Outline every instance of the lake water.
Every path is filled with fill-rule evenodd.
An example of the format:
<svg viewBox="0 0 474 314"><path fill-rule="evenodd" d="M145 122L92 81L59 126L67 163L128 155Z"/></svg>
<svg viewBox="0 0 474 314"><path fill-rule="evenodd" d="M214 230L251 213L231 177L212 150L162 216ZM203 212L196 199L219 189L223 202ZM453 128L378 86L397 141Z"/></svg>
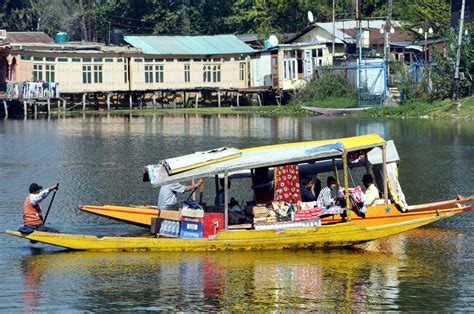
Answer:
<svg viewBox="0 0 474 314"><path fill-rule="evenodd" d="M105 311L165 310L212 311L281 311L294 309L333 311L375 311L384 310L407 311L474 311L474 212L469 212L425 227L350 249L252 252L178 253L120 253L70 252L42 244L33 246L27 241L0 234L0 312ZM0 120L0 230L15 229L22 223L22 204L30 183L37 182L46 187L59 182L60 186L47 223L65 232L103 235L140 233L147 230L81 212L76 207L81 204L155 204L158 192L142 181L143 166L165 158L222 146L244 147L316 139L323 139L377 133L395 141L401 158L400 181L410 204L435 201L474 194L474 126L472 122L455 121L336 119L249 116L245 115L111 116L104 115L32 120ZM244 183L233 182L233 189L240 200L246 198ZM205 199L212 203L214 186L207 184ZM51 197L42 203L45 210ZM354 173L354 181L360 181L359 175Z"/></svg>

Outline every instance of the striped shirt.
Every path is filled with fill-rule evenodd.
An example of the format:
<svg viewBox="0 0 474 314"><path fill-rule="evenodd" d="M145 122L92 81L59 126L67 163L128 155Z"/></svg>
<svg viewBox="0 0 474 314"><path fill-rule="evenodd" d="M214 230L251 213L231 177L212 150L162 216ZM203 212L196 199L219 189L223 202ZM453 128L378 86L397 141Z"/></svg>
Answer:
<svg viewBox="0 0 474 314"><path fill-rule="evenodd" d="M332 204L333 206L333 199L331 196L331 189L328 187L324 187L320 192L319 197L318 195L317 203L318 203L320 207L330 207Z"/></svg>

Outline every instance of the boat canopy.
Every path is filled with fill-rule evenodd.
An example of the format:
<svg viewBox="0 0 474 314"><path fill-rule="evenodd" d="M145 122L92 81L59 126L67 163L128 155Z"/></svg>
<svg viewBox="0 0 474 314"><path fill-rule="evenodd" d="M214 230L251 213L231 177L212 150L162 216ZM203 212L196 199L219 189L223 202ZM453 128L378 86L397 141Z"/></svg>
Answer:
<svg viewBox="0 0 474 314"><path fill-rule="evenodd" d="M240 154L237 156L233 155L231 159L219 160L215 160L204 165L188 166L188 170L182 171L178 173L169 173L163 162L145 167L144 181L150 181L153 186L157 187L168 184L184 181L227 173L234 173L239 171L264 167L270 167L287 164L298 163L306 163L331 158L337 158L341 157L344 151L351 152L377 147L385 144L385 140L377 135L362 136L331 140L321 141L313 141L265 146L240 150Z"/></svg>

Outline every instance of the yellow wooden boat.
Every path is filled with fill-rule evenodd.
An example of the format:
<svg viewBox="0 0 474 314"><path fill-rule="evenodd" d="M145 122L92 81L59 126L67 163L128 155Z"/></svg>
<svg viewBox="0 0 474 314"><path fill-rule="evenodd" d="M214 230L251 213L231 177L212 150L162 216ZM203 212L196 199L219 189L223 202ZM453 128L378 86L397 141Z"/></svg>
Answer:
<svg viewBox="0 0 474 314"><path fill-rule="evenodd" d="M380 186L384 196L384 204L370 207L364 217L356 216L351 210L350 200L346 198L346 218L336 215L323 218L321 226L266 230L253 230L252 225L240 226L228 226L228 196L227 184L224 184L225 200L224 214L225 228L212 238L185 239L148 236L134 237L100 237L85 235L59 234L36 232L27 235L14 231L6 231L7 234L74 250L113 251L198 251L287 249L347 246L362 243L396 234L428 224L473 209L472 205L468 204L474 197L463 198L459 197L453 200L407 207L395 173L389 173L397 168L392 166L399 161L398 155L393 145L377 135L368 135L327 141L316 141L259 147L241 150L240 157L212 162L177 173L168 173L166 169L158 165L146 168L148 178L155 187L177 182L222 175L226 182L230 177L249 176L252 170L261 167L270 167L287 164L298 164L300 173L324 172L332 168L338 180L338 170L343 169L343 187L349 189L349 166L365 166L369 173L369 166L379 166L381 182ZM151 219L158 217L158 210L154 207L94 206L80 206L81 210L129 223L147 227L151 226ZM351 159L355 153L365 156L356 163Z"/></svg>

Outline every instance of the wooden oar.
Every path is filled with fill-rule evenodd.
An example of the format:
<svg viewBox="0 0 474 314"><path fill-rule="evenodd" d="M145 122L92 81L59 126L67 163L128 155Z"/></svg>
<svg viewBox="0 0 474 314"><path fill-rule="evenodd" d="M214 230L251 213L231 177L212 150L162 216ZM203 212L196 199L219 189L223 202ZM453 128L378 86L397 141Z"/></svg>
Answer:
<svg viewBox="0 0 474 314"><path fill-rule="evenodd" d="M50 203L46 213L45 217L43 221L43 225L44 225L46 221L50 211L50 209L54 200L55 196L59 186L59 183L57 183L57 184Z"/></svg>

